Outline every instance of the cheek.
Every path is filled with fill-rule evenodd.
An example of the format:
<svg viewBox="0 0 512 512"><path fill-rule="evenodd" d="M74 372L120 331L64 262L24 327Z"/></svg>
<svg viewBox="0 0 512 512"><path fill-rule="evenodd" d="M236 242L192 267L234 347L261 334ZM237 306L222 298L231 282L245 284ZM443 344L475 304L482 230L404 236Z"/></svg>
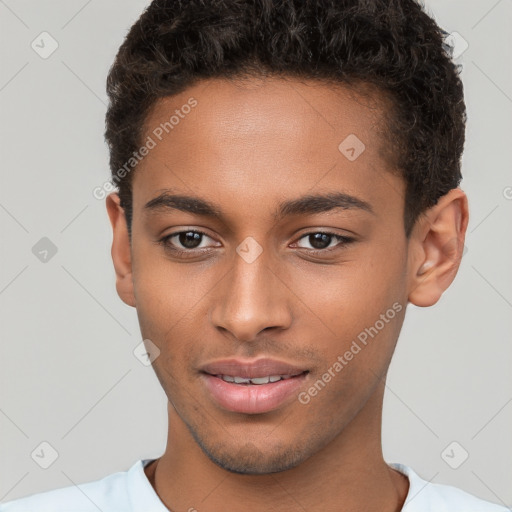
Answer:
<svg viewBox="0 0 512 512"><path fill-rule="evenodd" d="M174 326L195 315L204 307L204 301L215 282L213 273L201 270L197 265L179 264L170 260L157 248L141 250L134 256L133 273L134 292L137 304L137 312L141 321L141 325L145 325L148 329L166 332Z"/></svg>
<svg viewBox="0 0 512 512"><path fill-rule="evenodd" d="M342 393L360 385L365 381L373 381L375 377L369 369L379 374L389 364L403 320L406 304L406 284L403 254L398 247L394 256L385 258L376 252L370 257L349 261L339 266L325 266L321 273L305 274L293 284L298 296L305 297L304 302L307 308L301 308L296 320L300 332L311 332L311 342L324 363L316 378L329 370L336 375L329 387Z"/></svg>
<svg viewBox="0 0 512 512"><path fill-rule="evenodd" d="M405 308L404 300L406 287L405 275L403 269L404 262L399 258L389 259L384 266L377 258L360 261L350 261L338 266L329 266L300 275L290 286L303 301L298 321L314 321L316 328L320 328L323 333L333 339L346 339L355 336L363 329L371 326L397 302ZM391 311L389 316L394 316L395 311Z"/></svg>
<svg viewBox="0 0 512 512"><path fill-rule="evenodd" d="M207 295L216 281L210 283L209 280L214 278L213 274L192 269L193 265L179 265L170 261L161 255L156 256L154 248L150 254L140 256L135 260L142 263L133 265L133 278L137 312L141 333L144 339L149 339L160 349L160 355L154 362L155 371L165 380L172 384L172 374L183 372L183 369L190 366L193 354L197 351L197 339L202 328L198 320L206 318Z"/></svg>

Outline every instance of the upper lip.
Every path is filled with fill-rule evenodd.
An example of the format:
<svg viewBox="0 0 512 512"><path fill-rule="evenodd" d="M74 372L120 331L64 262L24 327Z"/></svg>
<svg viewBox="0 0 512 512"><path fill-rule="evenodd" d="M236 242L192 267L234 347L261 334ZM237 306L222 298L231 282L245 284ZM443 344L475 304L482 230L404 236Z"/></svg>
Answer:
<svg viewBox="0 0 512 512"><path fill-rule="evenodd" d="M220 375L237 376L245 378L255 378L280 375L297 375L303 373L307 370L298 366L281 361L268 358L262 358L255 360L245 360L233 358L215 361L204 365L200 370L211 375Z"/></svg>

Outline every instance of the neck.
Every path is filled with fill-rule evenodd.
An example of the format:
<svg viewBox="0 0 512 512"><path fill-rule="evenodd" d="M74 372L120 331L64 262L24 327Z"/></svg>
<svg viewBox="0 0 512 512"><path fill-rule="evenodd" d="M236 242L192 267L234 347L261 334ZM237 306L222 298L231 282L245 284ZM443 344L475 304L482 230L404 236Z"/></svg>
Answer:
<svg viewBox="0 0 512 512"><path fill-rule="evenodd" d="M167 445L164 455L145 468L146 475L163 503L172 511L183 510L217 512L239 508L241 502L245 511L277 510L284 512L300 510L357 512L371 510L383 512L397 512L401 510L407 494L409 485L408 478L389 467L383 459L381 443L381 415L384 384L383 383L342 432L318 452L294 468L282 472L263 475L242 475L229 472L218 466L205 455L173 408L169 406L169 427Z"/></svg>

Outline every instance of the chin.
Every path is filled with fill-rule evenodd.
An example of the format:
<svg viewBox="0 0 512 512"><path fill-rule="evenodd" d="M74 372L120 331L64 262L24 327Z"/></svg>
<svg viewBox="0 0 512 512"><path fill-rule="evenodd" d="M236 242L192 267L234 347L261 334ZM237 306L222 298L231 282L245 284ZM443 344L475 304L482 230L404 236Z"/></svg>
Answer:
<svg viewBox="0 0 512 512"><path fill-rule="evenodd" d="M264 451L252 443L246 443L241 446L234 446L229 444L223 444L215 443L213 446L193 434L196 441L206 456L214 463L223 469L232 473L250 475L263 475L285 471L294 468L304 461L308 456L299 447L287 446L271 446L269 442Z"/></svg>

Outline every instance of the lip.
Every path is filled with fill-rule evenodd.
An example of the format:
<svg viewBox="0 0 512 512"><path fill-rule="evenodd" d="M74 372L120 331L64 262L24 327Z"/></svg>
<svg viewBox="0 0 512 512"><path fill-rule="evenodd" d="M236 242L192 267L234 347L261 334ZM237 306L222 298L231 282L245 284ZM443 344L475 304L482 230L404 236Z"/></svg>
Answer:
<svg viewBox="0 0 512 512"><path fill-rule="evenodd" d="M303 368L273 359L265 358L253 361L236 359L228 359L207 364L202 368L201 379L208 393L216 404L227 411L248 414L259 414L269 412L278 409L296 397L298 391L304 384L307 375L309 371ZM239 376L246 378L254 378L272 375L293 375L292 377L272 383L262 384L237 384L224 381L219 375Z"/></svg>
<svg viewBox="0 0 512 512"><path fill-rule="evenodd" d="M297 375L308 370L282 361L268 358L262 358L255 360L231 359L220 360L204 365L200 370L211 375L225 375L238 376L246 378L253 378L264 377L270 375Z"/></svg>

